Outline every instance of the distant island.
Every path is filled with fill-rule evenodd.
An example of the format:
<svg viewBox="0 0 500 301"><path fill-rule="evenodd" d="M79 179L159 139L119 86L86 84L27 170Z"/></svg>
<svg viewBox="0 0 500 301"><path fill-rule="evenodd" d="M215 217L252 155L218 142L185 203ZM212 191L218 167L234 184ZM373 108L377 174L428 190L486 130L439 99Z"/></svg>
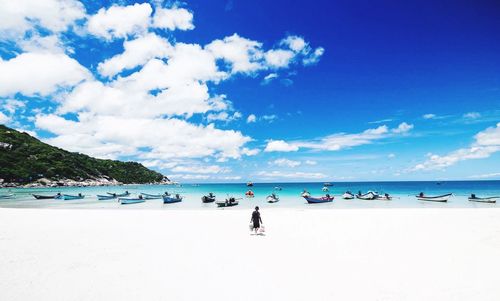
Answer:
<svg viewBox="0 0 500 301"><path fill-rule="evenodd" d="M124 162L113 160L96 159L83 154L70 152L44 143L28 134L0 125L0 187L10 187L25 186L29 187L46 186L91 186L152 183L157 184L169 184L170 180L160 173L151 170L136 162Z"/></svg>

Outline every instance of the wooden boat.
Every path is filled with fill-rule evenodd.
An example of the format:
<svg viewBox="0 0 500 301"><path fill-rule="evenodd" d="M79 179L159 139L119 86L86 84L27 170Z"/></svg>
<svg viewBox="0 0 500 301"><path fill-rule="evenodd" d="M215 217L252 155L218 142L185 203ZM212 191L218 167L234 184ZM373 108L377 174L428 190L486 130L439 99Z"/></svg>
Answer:
<svg viewBox="0 0 500 301"><path fill-rule="evenodd" d="M276 194L272 193L272 194L266 197L266 201L269 203L275 203L280 201L279 197Z"/></svg>
<svg viewBox="0 0 500 301"><path fill-rule="evenodd" d="M252 198L256 195L254 195L253 191L250 190L246 192L245 195L247 198Z"/></svg>
<svg viewBox="0 0 500 301"><path fill-rule="evenodd" d="M123 205L131 204L142 203L146 200L140 197L138 198L119 198L120 204Z"/></svg>
<svg viewBox="0 0 500 301"><path fill-rule="evenodd" d="M0 199L10 199L14 197L14 194L10 193L8 194L0 194Z"/></svg>
<svg viewBox="0 0 500 301"><path fill-rule="evenodd" d="M377 198L378 194L374 192L370 191L366 192L368 193L362 194L360 193L362 192L358 192L358 195L357 193L356 198L364 200L373 200Z"/></svg>
<svg viewBox="0 0 500 301"><path fill-rule="evenodd" d="M127 191L124 191L126 192L120 194L107 192L107 194L117 197L126 197L130 195L131 194Z"/></svg>
<svg viewBox="0 0 500 301"><path fill-rule="evenodd" d="M209 194L202 197L201 199L203 203L211 203L216 201L216 196L214 194L210 193Z"/></svg>
<svg viewBox="0 0 500 301"><path fill-rule="evenodd" d="M144 199L149 200L158 199L162 199L162 195L160 194L155 194L141 193L141 195Z"/></svg>
<svg viewBox="0 0 500 301"><path fill-rule="evenodd" d="M342 196L343 199L353 199L355 198L354 193L353 195L350 191L346 191Z"/></svg>
<svg viewBox="0 0 500 301"><path fill-rule="evenodd" d="M56 199L61 197L61 194L59 193L55 195L43 195L33 194L33 197L36 199Z"/></svg>
<svg viewBox="0 0 500 301"><path fill-rule="evenodd" d="M75 200L84 199L85 197L85 196L81 194L76 195L72 195L64 194L60 198L64 200Z"/></svg>
<svg viewBox="0 0 500 301"><path fill-rule="evenodd" d="M335 198L327 194L326 196L318 198L313 197L309 196L310 197L304 197L309 204L314 204L321 203L332 202L334 199Z"/></svg>
<svg viewBox="0 0 500 301"><path fill-rule="evenodd" d="M177 194L173 197L169 195L164 195L162 196L163 200L163 203L166 204L181 202L183 198L178 194Z"/></svg>
<svg viewBox="0 0 500 301"><path fill-rule="evenodd" d="M491 203L496 203L496 199L499 198L500 198L499 196L486 197L480 198L482 197L476 197L476 195L475 194L471 194L471 196L467 199L470 201L474 202Z"/></svg>
<svg viewBox="0 0 500 301"><path fill-rule="evenodd" d="M111 200L116 198L116 196L110 195L97 195L97 199L100 200Z"/></svg>
<svg viewBox="0 0 500 301"><path fill-rule="evenodd" d="M378 195L376 196L376 200L383 200L388 201L392 200L392 198L389 194L385 193L384 195Z"/></svg>
<svg viewBox="0 0 500 301"><path fill-rule="evenodd" d="M447 202L450 196L452 196L452 193L436 196L426 196L421 192L420 194L416 196L418 200L423 201L442 202Z"/></svg>
<svg viewBox="0 0 500 301"><path fill-rule="evenodd" d="M229 197L231 198L227 199L223 202L216 202L217 206L220 207L228 207L235 206L239 204L238 200L237 200L233 197Z"/></svg>

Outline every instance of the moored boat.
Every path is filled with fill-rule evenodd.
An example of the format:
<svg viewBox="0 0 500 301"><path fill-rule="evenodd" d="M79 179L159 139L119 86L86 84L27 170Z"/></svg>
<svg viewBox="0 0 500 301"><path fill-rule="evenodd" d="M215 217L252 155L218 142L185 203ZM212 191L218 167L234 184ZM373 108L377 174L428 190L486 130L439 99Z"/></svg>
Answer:
<svg viewBox="0 0 500 301"><path fill-rule="evenodd" d="M309 197L311 195L308 191L304 189L302 193L301 192L301 197Z"/></svg>
<svg viewBox="0 0 500 301"><path fill-rule="evenodd" d="M155 194L141 193L141 196L145 199L147 200L160 199L162 198L162 195L160 194Z"/></svg>
<svg viewBox="0 0 500 301"><path fill-rule="evenodd" d="M325 185L322 189L323 192L328 192L329 190L330 189L326 186Z"/></svg>
<svg viewBox="0 0 500 301"><path fill-rule="evenodd" d="M33 197L36 199L56 199L61 197L61 195L62 194L58 193L55 195L43 195L33 194Z"/></svg>
<svg viewBox="0 0 500 301"><path fill-rule="evenodd" d="M166 194L162 196L163 200L163 203L166 204L181 202L183 198L178 194L174 195L176 196L166 195Z"/></svg>
<svg viewBox="0 0 500 301"><path fill-rule="evenodd" d="M499 196L485 197L478 197L474 194L470 194L472 195L467 199L470 201L474 202L491 203L496 203L496 199L499 198L500 198Z"/></svg>
<svg viewBox="0 0 500 301"><path fill-rule="evenodd" d="M251 182L247 182L246 186L247 185L249 187L253 187L254 184Z"/></svg>
<svg viewBox="0 0 500 301"><path fill-rule="evenodd" d="M349 191L346 191L342 196L343 199L353 199L355 198L354 194Z"/></svg>
<svg viewBox="0 0 500 301"><path fill-rule="evenodd" d="M312 197L311 196L305 197L303 198L310 204L314 204L321 203L332 202L334 199L334 197L327 194L326 196L318 198Z"/></svg>
<svg viewBox="0 0 500 301"><path fill-rule="evenodd" d="M356 194L356 198L363 200L373 200L377 198L378 197L378 193L371 191L366 192L368 193L363 194L360 192L358 192L357 196Z"/></svg>
<svg viewBox="0 0 500 301"><path fill-rule="evenodd" d="M216 196L212 193L210 192L209 194L202 197L201 199L203 203L211 203L216 201Z"/></svg>
<svg viewBox="0 0 500 301"><path fill-rule="evenodd" d="M392 196L391 196L387 193L383 194L385 195L378 195L376 196L376 200L383 200L388 201L392 200Z"/></svg>
<svg viewBox="0 0 500 301"><path fill-rule="evenodd" d="M110 195L98 195L96 196L98 200L112 200L116 198L116 196Z"/></svg>
<svg viewBox="0 0 500 301"><path fill-rule="evenodd" d="M58 198L65 200L75 200L84 199L85 197L85 195L83 195L80 193L77 195L72 195L64 194L60 197Z"/></svg>
<svg viewBox="0 0 500 301"><path fill-rule="evenodd" d="M329 187L333 186L333 184L328 182L327 182L323 184L325 185L323 186Z"/></svg>
<svg viewBox="0 0 500 301"><path fill-rule="evenodd" d="M10 193L6 194L0 194L0 199L10 199L14 197L14 194Z"/></svg>
<svg viewBox="0 0 500 301"><path fill-rule="evenodd" d="M220 207L228 207L235 206L239 204L238 199L237 201L234 197L230 197L223 202L216 202L217 206Z"/></svg>
<svg viewBox="0 0 500 301"><path fill-rule="evenodd" d="M423 201L442 202L447 202L450 196L452 196L452 193L442 195L434 196L425 196L423 192L420 193L420 194L416 196L418 200Z"/></svg>
<svg viewBox="0 0 500 301"><path fill-rule="evenodd" d="M266 197L266 201L269 203L275 203L280 201L279 196L278 196L274 193L272 193L272 194Z"/></svg>
<svg viewBox="0 0 500 301"><path fill-rule="evenodd" d="M126 192L120 194L107 192L107 194L117 197L126 197L130 195L131 194L127 191L124 191Z"/></svg>
<svg viewBox="0 0 500 301"><path fill-rule="evenodd" d="M134 204L138 203L142 203L145 202L145 199L140 196L137 198L123 198L123 197L118 199L121 205Z"/></svg>
<svg viewBox="0 0 500 301"><path fill-rule="evenodd" d="M245 195L247 198L252 198L256 195L253 193L254 192L250 190L246 192Z"/></svg>

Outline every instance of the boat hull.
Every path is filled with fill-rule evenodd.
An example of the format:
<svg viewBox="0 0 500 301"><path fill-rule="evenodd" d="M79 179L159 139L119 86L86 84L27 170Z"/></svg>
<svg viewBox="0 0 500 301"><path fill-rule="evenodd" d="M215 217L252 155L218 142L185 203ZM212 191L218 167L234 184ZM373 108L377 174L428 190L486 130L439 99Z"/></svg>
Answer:
<svg viewBox="0 0 500 301"><path fill-rule="evenodd" d="M123 198L119 198L120 204L123 205L133 204L142 203L146 201L143 199L131 199Z"/></svg>
<svg viewBox="0 0 500 301"><path fill-rule="evenodd" d="M348 199L346 200L353 199L356 197L352 194L344 193L342 196L343 199Z"/></svg>
<svg viewBox="0 0 500 301"><path fill-rule="evenodd" d="M472 202L489 203L496 203L496 199L499 197L493 197L489 198L468 198L468 200Z"/></svg>
<svg viewBox="0 0 500 301"><path fill-rule="evenodd" d="M309 204L313 204L324 203L332 202L334 198L332 197L329 198L325 197L320 198L308 197L304 197L304 198Z"/></svg>
<svg viewBox="0 0 500 301"><path fill-rule="evenodd" d="M203 196L201 199L203 203L211 203L216 201L216 198L215 197Z"/></svg>
<svg viewBox="0 0 500 301"><path fill-rule="evenodd" d="M182 202L182 198L177 198L173 197L163 196L163 202L164 204L168 204Z"/></svg>
<svg viewBox="0 0 500 301"><path fill-rule="evenodd" d="M236 201L236 202L227 203L225 202L218 202L216 203L218 207L229 207L236 206L240 203Z"/></svg>
<svg viewBox="0 0 500 301"><path fill-rule="evenodd" d="M445 194L447 195L435 196L434 197L428 196L420 196L418 195L416 196L418 200L422 201L437 202L447 202L449 198L453 194Z"/></svg>
<svg viewBox="0 0 500 301"><path fill-rule="evenodd" d="M8 194L4 195L0 195L0 199L10 199L14 197L14 194Z"/></svg>
<svg viewBox="0 0 500 301"><path fill-rule="evenodd" d="M83 199L86 197L82 195L83 196L67 195L62 195L61 199L66 200L78 200Z"/></svg>
<svg viewBox="0 0 500 301"><path fill-rule="evenodd" d="M276 203L280 201L281 200L277 197L268 196L266 199L267 202L270 203Z"/></svg>
<svg viewBox="0 0 500 301"><path fill-rule="evenodd" d="M107 195L97 195L97 199L100 200L113 200L117 198L115 196Z"/></svg>
<svg viewBox="0 0 500 301"><path fill-rule="evenodd" d="M372 192L368 192L368 193L360 195L356 195L357 200L358 199L365 200L373 200L377 198L377 195L376 194Z"/></svg>
<svg viewBox="0 0 500 301"><path fill-rule="evenodd" d="M36 199L55 199L59 197L58 195L46 196L48 195L39 195L33 194L33 197Z"/></svg>
<svg viewBox="0 0 500 301"><path fill-rule="evenodd" d="M107 192L107 194L115 197L126 197L130 195L131 194L127 192L127 193L118 194L114 193L111 193Z"/></svg>

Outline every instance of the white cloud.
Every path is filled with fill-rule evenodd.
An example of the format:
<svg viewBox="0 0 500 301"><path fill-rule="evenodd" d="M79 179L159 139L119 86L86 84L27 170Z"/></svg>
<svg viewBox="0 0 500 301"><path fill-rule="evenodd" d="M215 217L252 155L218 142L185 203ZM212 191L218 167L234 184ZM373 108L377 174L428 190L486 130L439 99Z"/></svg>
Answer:
<svg viewBox="0 0 500 301"><path fill-rule="evenodd" d="M114 38L124 38L130 35L136 35L146 32L150 24L150 17L152 9L149 3L135 3L134 5L124 6L120 6L114 5L107 9L102 8L94 15L89 18L87 26L89 32L97 36L110 40Z"/></svg>
<svg viewBox="0 0 500 301"><path fill-rule="evenodd" d="M397 156L393 153L390 153L387 157L390 159L394 158Z"/></svg>
<svg viewBox="0 0 500 301"><path fill-rule="evenodd" d="M475 179L482 179L493 178L500 177L500 172L496 172L498 173L490 173L477 175L473 175L468 178Z"/></svg>
<svg viewBox="0 0 500 301"><path fill-rule="evenodd" d="M399 126L391 131L394 133L400 134L402 133L406 133L410 131L414 126L411 124L407 124L406 122L402 122L404 123L399 124Z"/></svg>
<svg viewBox="0 0 500 301"><path fill-rule="evenodd" d="M212 178L208 175L202 175L184 174L171 174L170 176L169 174L169 179L173 180L177 180L181 179L186 180L206 180Z"/></svg>
<svg viewBox="0 0 500 301"><path fill-rule="evenodd" d="M270 122L270 123L275 121L278 117L278 116L273 114L271 115L263 115L261 118L262 120Z"/></svg>
<svg viewBox="0 0 500 301"><path fill-rule="evenodd" d="M269 161L268 164L283 167L296 167L301 165L301 162L299 161L290 160L285 158L281 158L273 161Z"/></svg>
<svg viewBox="0 0 500 301"><path fill-rule="evenodd" d="M5 124L9 122L10 121L10 117L6 115L2 112L0 110L0 124Z"/></svg>
<svg viewBox="0 0 500 301"><path fill-rule="evenodd" d="M265 149L266 152L281 151L289 152L290 151L296 151L302 148L306 148L316 150L337 151L343 149L372 143L377 140L387 138L406 133L412 129L414 126L403 122L397 128L391 129L384 125L373 129L368 129L360 133L352 134L340 133L331 135L312 141L302 141L286 142L282 140L273 140L269 141Z"/></svg>
<svg viewBox="0 0 500 301"><path fill-rule="evenodd" d="M5 100L2 106L4 110L10 113L11 114L15 113L18 109L24 108L26 106L25 103L19 100L15 99L8 99L6 100Z"/></svg>
<svg viewBox="0 0 500 301"><path fill-rule="evenodd" d="M205 174L213 174L228 173L232 171L228 168L223 167L216 165L203 166L201 165L191 165L189 166L177 166L171 169L172 172L186 173Z"/></svg>
<svg viewBox="0 0 500 301"><path fill-rule="evenodd" d="M288 67L288 66L293 58L294 58L295 54L293 51L280 49L276 49L276 50L273 49L268 51L265 54L265 58L267 65L271 67L272 68L281 68Z"/></svg>
<svg viewBox="0 0 500 301"><path fill-rule="evenodd" d="M425 162L418 164L410 170L416 171L417 170L428 170L443 169L462 161L473 159L481 159L490 157L492 154L500 151L500 122L495 127L491 127L476 134L474 141L468 148L462 148L452 152L444 156L440 156L435 154L428 154L428 158Z"/></svg>
<svg viewBox="0 0 500 301"><path fill-rule="evenodd" d="M5 61L0 58L0 96L7 96L19 93L29 96L38 94L43 95L47 95L54 92L59 88L65 88L74 86L83 80L91 78L90 73L75 60L63 54L39 53L23 53L9 60Z"/></svg>
<svg viewBox="0 0 500 301"><path fill-rule="evenodd" d="M427 113L429 114L424 114L422 117L425 119L435 119L437 116L435 114Z"/></svg>
<svg viewBox="0 0 500 301"><path fill-rule="evenodd" d="M318 63L323 54L324 54L325 50L323 47L317 47L312 54L303 58L303 63L306 67L308 65L313 65Z"/></svg>
<svg viewBox="0 0 500 301"><path fill-rule="evenodd" d="M271 73L267 75L266 75L262 81L261 82L262 85L266 85L268 84L275 79L278 78L278 74L276 73Z"/></svg>
<svg viewBox="0 0 500 301"><path fill-rule="evenodd" d="M246 122L248 123L252 123L256 122L256 116L254 114L250 114L247 118Z"/></svg>
<svg viewBox="0 0 500 301"><path fill-rule="evenodd" d="M297 52L301 52L305 51L307 52L311 50L309 49L308 48L308 44L302 37L296 36L288 36L279 43L282 45L284 45L291 49L292 51Z"/></svg>
<svg viewBox="0 0 500 301"><path fill-rule="evenodd" d="M54 33L66 31L77 20L85 17L85 8L81 2L73 0L19 0L13 1L5 0L0 2L0 37L12 39L17 39L28 31L34 30L37 26L42 27Z"/></svg>
<svg viewBox="0 0 500 301"><path fill-rule="evenodd" d="M99 63L98 68L100 74L106 76L113 76L124 70L133 68L137 66L141 66L153 58L165 58L174 50L168 41L152 33L146 35L130 41L124 41L124 52L104 61L104 62Z"/></svg>
<svg viewBox="0 0 500 301"><path fill-rule="evenodd" d="M283 140L272 140L267 143L265 150L263 151L266 152L289 152L298 151L299 149L298 145L293 145L288 143Z"/></svg>
<svg viewBox="0 0 500 301"><path fill-rule="evenodd" d="M463 117L467 119L477 119L481 117L481 114L477 112L469 112L463 115Z"/></svg>
<svg viewBox="0 0 500 301"><path fill-rule="evenodd" d="M229 112L222 111L224 112L215 113L211 113L207 115L207 121L211 122L212 121L222 121L229 122L237 120L241 118L242 116L243 115L239 112L235 112L232 114L227 113Z"/></svg>
<svg viewBox="0 0 500 301"><path fill-rule="evenodd" d="M185 30L190 30L194 29L193 21L193 17L192 13L187 10L183 8L175 8L156 8L155 14L153 18L153 27L171 30L172 31L176 29Z"/></svg>
<svg viewBox="0 0 500 301"><path fill-rule="evenodd" d="M317 161L311 160L306 160L304 163L308 165L317 165Z"/></svg>
<svg viewBox="0 0 500 301"><path fill-rule="evenodd" d="M319 179L323 179L327 177L328 176L322 173L308 172L297 172L287 173L280 171L261 171L256 174L256 175L261 177L264 179L280 179L278 178L285 179L307 179L312 180Z"/></svg>

